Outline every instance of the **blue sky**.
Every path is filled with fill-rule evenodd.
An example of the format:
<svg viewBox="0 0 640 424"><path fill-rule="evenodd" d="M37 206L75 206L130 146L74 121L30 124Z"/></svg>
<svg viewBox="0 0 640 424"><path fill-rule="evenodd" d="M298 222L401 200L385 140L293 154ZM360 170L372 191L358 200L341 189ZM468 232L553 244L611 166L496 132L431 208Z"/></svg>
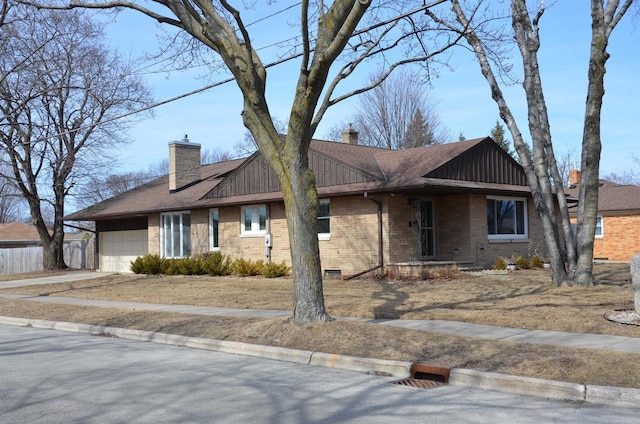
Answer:
<svg viewBox="0 0 640 424"><path fill-rule="evenodd" d="M579 152L582 135L590 37L590 18L588 2L561 0L547 9L541 21L541 48L538 54L556 153ZM192 142L200 143L204 149L233 150L235 144L244 138L245 130L241 122L242 96L234 83L228 83L199 94L156 108L154 118L142 120L129 131L130 143L121 150L121 171L145 169L168 155L168 142L182 138L187 133ZM640 22L629 15L625 17L612 34L608 51L612 55L607 64L602 122L603 149L600 174L625 171L633 166L632 155L639 156L638 137L640 133L640 82ZM471 54L459 49L452 58L453 71L442 70L439 77L432 82L431 95L437 102L437 111L443 123L451 132L453 142L461 131L467 139L488 135L498 116L497 107L491 98L488 86ZM136 53L145 49L154 50L157 45L156 34L159 30L152 20L128 10L122 13L108 29L109 41L123 53ZM267 94L272 116L286 121L296 79L297 63L293 61L268 70ZM157 101L173 97L227 77L223 72L210 76L208 80L197 79L198 71L149 74L145 78ZM256 46L265 46L296 34L287 23L296 21L297 7L249 28ZM315 138L324 138L331 127L351 114L358 99L350 99L331 108L315 134ZM515 86L504 89L505 95L523 133L527 135L526 106L522 88ZM290 5L295 2L282 0L268 9L252 11L245 19L246 23ZM274 48L264 51L263 63L267 63L276 58Z"/></svg>

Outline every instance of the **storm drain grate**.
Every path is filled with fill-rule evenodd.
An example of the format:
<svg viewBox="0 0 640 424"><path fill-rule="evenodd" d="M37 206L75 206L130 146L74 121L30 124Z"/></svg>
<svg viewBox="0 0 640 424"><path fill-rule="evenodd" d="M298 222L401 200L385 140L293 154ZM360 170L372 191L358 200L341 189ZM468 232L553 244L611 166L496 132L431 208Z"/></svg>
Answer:
<svg viewBox="0 0 640 424"><path fill-rule="evenodd" d="M447 384L449 379L450 372L449 368L445 368L422 363L413 363L410 369L410 377L392 383L409 387L427 389L441 386Z"/></svg>
<svg viewBox="0 0 640 424"><path fill-rule="evenodd" d="M424 389L435 388L443 385L447 383L433 380L428 380L409 378L393 382L393 384L401 385L403 386Z"/></svg>

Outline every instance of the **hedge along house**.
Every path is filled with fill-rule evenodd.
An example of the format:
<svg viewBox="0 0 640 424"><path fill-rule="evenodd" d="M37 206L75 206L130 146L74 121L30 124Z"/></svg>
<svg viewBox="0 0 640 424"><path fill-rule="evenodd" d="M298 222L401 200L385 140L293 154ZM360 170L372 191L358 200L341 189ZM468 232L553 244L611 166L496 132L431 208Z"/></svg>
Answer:
<svg viewBox="0 0 640 424"><path fill-rule="evenodd" d="M318 235L323 272L327 275L355 276L373 270L400 268L413 269L426 263L447 262L489 267L497 256L525 255L545 245L522 167L489 138L396 151L357 145L357 131L346 130L341 143L313 140L309 152L309 164L315 175L319 198ZM182 257L218 250L229 257L290 263L289 239L281 189L275 174L259 152L247 158L200 166L200 146L185 139L169 143L171 171L168 175L68 216L66 220L95 221L98 241L100 271L128 272L131 259L149 253L169 257Z"/></svg>

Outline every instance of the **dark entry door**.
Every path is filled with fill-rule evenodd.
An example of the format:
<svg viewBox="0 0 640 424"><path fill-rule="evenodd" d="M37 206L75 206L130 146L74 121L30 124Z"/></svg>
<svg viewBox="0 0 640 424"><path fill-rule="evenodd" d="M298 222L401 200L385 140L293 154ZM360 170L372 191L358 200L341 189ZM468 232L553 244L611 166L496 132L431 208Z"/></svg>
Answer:
<svg viewBox="0 0 640 424"><path fill-rule="evenodd" d="M430 259L435 257L435 230L434 207L433 201L429 200L420 200L420 249L421 259Z"/></svg>

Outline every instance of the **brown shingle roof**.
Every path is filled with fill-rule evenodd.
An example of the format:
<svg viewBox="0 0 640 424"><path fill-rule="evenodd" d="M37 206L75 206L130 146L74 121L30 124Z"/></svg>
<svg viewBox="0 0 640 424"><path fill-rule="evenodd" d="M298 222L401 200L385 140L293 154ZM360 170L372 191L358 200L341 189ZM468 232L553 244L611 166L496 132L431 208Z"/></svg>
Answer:
<svg viewBox="0 0 640 424"><path fill-rule="evenodd" d="M20 240L40 240L39 235L35 226L28 224L17 222L10 223L0 223L0 240L6 241L9 240L15 241Z"/></svg>
<svg viewBox="0 0 640 424"><path fill-rule="evenodd" d="M82 210L66 216L64 220L86 220L101 219L137 215L142 215L150 213L185 209L190 207L223 179L226 174L232 171L242 163L244 159L228 161L201 166L201 182L174 193L169 193L168 183L169 177L166 175L157 179Z"/></svg>
<svg viewBox="0 0 640 424"><path fill-rule="evenodd" d="M529 191L526 186L503 182L499 184L494 181L442 177L428 178L429 174L461 155L477 146L490 150L499 148L488 137L466 141L397 151L364 146L316 140L311 141L310 151L336 161L356 171L372 177L363 182L351 182L338 185L318 188L319 194L324 197L367 192L380 192L423 188L467 190L486 190L525 193ZM168 175L66 217L65 220L96 220L148 214L169 211L276 200L283 198L280 192L244 194L239 193L213 197L207 195L230 174L236 175L252 158L235 160L202 166L202 181L174 193L168 193ZM509 158L508 167L519 166Z"/></svg>
<svg viewBox="0 0 640 424"><path fill-rule="evenodd" d="M602 213L623 212L640 213L640 186L634 185L624 185L601 179L598 194L598 211ZM578 198L579 186L575 185L565 189L567 194L574 198Z"/></svg>

